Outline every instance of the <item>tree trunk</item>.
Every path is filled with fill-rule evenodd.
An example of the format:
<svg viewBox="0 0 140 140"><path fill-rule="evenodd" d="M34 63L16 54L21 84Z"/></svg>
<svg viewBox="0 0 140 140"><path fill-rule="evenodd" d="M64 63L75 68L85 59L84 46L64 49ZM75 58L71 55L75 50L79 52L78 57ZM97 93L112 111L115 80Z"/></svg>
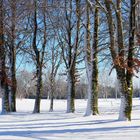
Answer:
<svg viewBox="0 0 140 140"><path fill-rule="evenodd" d="M54 77L52 73L50 81L51 83L51 87L50 100L50 107L49 111L52 112L53 110L54 101L53 103L54 100L54 80L55 82Z"/></svg>
<svg viewBox="0 0 140 140"><path fill-rule="evenodd" d="M16 28L16 2L17 1L13 0L11 4L12 16L11 23L12 21L11 32L11 42L10 46L11 44L10 49L10 63L11 79L12 84L11 87L11 99L10 108L12 112L16 112L16 91L17 87L16 78L16 48L15 44L16 34L16 30L15 32Z"/></svg>
<svg viewBox="0 0 140 140"><path fill-rule="evenodd" d="M38 15L38 1L36 0L34 0L34 13L33 26L34 24L33 37L32 46L35 54L36 66L36 73L37 71L36 76L37 78L36 93L35 105L34 108L33 113L40 113L40 106L42 91L42 74L43 62L45 53L46 41L47 43L46 37L47 39L46 32L47 28L45 27L47 27L46 20L46 3L47 5L46 1L44 1L43 6L43 21L44 25L43 34L44 32L43 36L43 40L42 47L38 47L37 43L38 39L37 40L38 26L38 19L37 21Z"/></svg>
<svg viewBox="0 0 140 140"><path fill-rule="evenodd" d="M129 120L131 120L132 104L133 89L133 85L132 81L134 68L134 62L133 58L135 53L135 39L136 23L136 14L135 16L136 12L135 14L136 10L136 0L131 0L130 3L131 6L130 11L129 27L129 43L128 58L127 65L128 67L126 75L126 79L127 83L128 91L127 97L126 97L128 105L130 105L126 108L128 109L128 113L125 115L127 115Z"/></svg>
<svg viewBox="0 0 140 140"><path fill-rule="evenodd" d="M97 51L98 45L98 37L99 21L99 12L98 7L96 2L95 8L94 21L94 26L93 39L92 54L92 97L93 95L92 100L92 114L94 115L99 114L98 107L98 91L99 93L98 88L98 60L97 56L98 50ZM96 1L97 3L97 0Z"/></svg>
<svg viewBox="0 0 140 140"><path fill-rule="evenodd" d="M127 116L128 112L129 104L127 100L128 89L126 81L126 77L125 68L124 63L125 65L125 51L123 35L123 26L122 22L121 5L121 0L116 0L117 6L116 18L117 20L117 34L118 50L118 58L120 63L118 66L118 63L116 67L117 69L118 79L120 79L121 87L120 86L121 98L121 102L120 109L119 120L126 120L128 115Z"/></svg>
<svg viewBox="0 0 140 140"><path fill-rule="evenodd" d="M2 114L4 114L10 111L9 102L9 95L8 86L8 82L6 72L5 61L5 57L6 53L5 55L4 40L4 32L3 17L3 0L0 0L0 90L2 94Z"/></svg>
<svg viewBox="0 0 140 140"><path fill-rule="evenodd" d="M85 116L88 116L92 114L92 100L93 102L92 95L92 73L91 58L91 53L90 38L91 40L90 33L90 9L88 1L86 3L86 24L85 39L85 60L86 70L88 83L88 87L87 91L88 93L88 98L86 111Z"/></svg>
<svg viewBox="0 0 140 140"><path fill-rule="evenodd" d="M40 106L42 91L42 68L43 67L39 66L37 68L37 83L36 96L34 109L33 113L40 113Z"/></svg>
<svg viewBox="0 0 140 140"><path fill-rule="evenodd" d="M86 32L86 39L85 43L86 55L86 61L85 59L86 65L86 69L88 81L88 99L86 112L85 116L94 115L98 114L99 113L98 110L98 66L97 68L98 61L97 57L98 37L99 19L98 8L97 3L98 1L96 0L94 16L94 26L93 39L93 43L92 48L90 44L91 40L90 33L91 32L90 25L90 4L87 0L87 6L86 13L87 11Z"/></svg>
<svg viewBox="0 0 140 140"><path fill-rule="evenodd" d="M16 76L16 67L15 69L16 65L15 67L16 63L16 60L15 51L13 47L10 49L12 49L11 52L12 54L10 56L10 62L11 68L10 66L11 76L11 84L12 82L11 88L11 92L10 90L11 94L10 92L11 96L10 99L11 97L10 102L10 108L12 112L16 112L16 91L17 87Z"/></svg>
<svg viewBox="0 0 140 140"><path fill-rule="evenodd" d="M6 113L10 112L9 98L9 90L8 85L9 84L5 83L5 88L4 86L5 89L3 91L2 96L3 94L2 99L2 114L6 114Z"/></svg>
<svg viewBox="0 0 140 140"><path fill-rule="evenodd" d="M67 100L67 113L73 113L75 110L75 105L74 101L75 97L75 78L73 72L75 71L71 71L69 72L68 73L68 82L67 89L68 87L67 91L68 89Z"/></svg>
<svg viewBox="0 0 140 140"><path fill-rule="evenodd" d="M114 66L116 70L117 76L118 79L120 84L121 100L120 112L119 116L119 120L131 120L132 101L132 74L131 72L131 77L129 70L132 70L132 66L133 60L132 61L133 55L132 50L134 49L133 46L135 45L129 45L128 58L128 62L127 66L131 68L126 68L124 59L125 57L124 47L123 40L123 31L122 24L121 5L121 1L119 0L116 1L117 3L116 20L117 18L117 30L118 48L118 52L117 54L116 52L114 46L115 48L115 40L114 26L112 14L112 10L110 5L111 3L111 1L109 1L105 0L105 4L107 11L107 17L109 30L110 40L110 50ZM134 19L130 19L130 23L135 21L135 18L134 13L131 15L132 14L130 11L130 18L133 16ZM132 34L131 32L130 38L133 38L131 41L133 40L134 42L134 33ZM130 27L130 31L136 30L135 29L135 27L131 28L131 25ZM131 6L134 8L135 7L131 2ZM130 44L134 44L132 42L130 43L130 39L129 40L129 44ZM130 76L129 78L128 78L128 74ZM135 12L135 10L133 10L133 12ZM131 66L129 66L130 64L131 62ZM132 10L132 8L130 9ZM118 57L117 55L118 54Z"/></svg>
<svg viewBox="0 0 140 140"><path fill-rule="evenodd" d="M50 98L50 107L49 112L53 112L53 111L54 101L53 103L54 99L54 93L55 92L51 91Z"/></svg>
<svg viewBox="0 0 140 140"><path fill-rule="evenodd" d="M120 78L119 80L120 86L121 100L120 111L119 116L119 120L131 120L131 116L132 104L132 95L130 93L129 89L127 85L127 82L125 78Z"/></svg>
<svg viewBox="0 0 140 140"><path fill-rule="evenodd" d="M40 113L40 104L41 98L42 82L42 65L40 59L40 52L37 47L37 33L38 29L37 16L37 4L38 4L36 0L34 0L34 21L33 19L34 24L33 39L32 46L35 54L36 64L36 74L37 80L36 91L36 95L34 108L33 113Z"/></svg>
<svg viewBox="0 0 140 140"><path fill-rule="evenodd" d="M86 65L86 70L88 82L88 89L87 87L88 97L87 105L86 109L85 116L90 116L92 113L92 99L93 101L92 96L92 81L91 76L92 78L91 72L87 66ZM88 63L87 61L86 63Z"/></svg>
<svg viewBox="0 0 140 140"><path fill-rule="evenodd" d="M140 1L137 0L137 4L136 13L136 31L138 43L139 46L140 44Z"/></svg>

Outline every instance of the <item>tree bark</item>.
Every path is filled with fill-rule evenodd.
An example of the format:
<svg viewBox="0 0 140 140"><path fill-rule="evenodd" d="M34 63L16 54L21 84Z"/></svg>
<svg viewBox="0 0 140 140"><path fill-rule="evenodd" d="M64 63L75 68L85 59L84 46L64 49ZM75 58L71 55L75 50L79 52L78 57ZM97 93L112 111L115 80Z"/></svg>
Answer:
<svg viewBox="0 0 140 140"><path fill-rule="evenodd" d="M123 35L122 14L121 16L121 1L119 0L116 1L117 3L116 20L117 18L117 34L118 52L115 52L115 38L113 18L112 16L111 1L105 0L105 4L107 11L107 17L109 30L110 40L110 50L112 57L113 63L116 70L117 76L118 79L120 84L121 100L120 112L119 116L119 120L131 120L132 101L132 91L133 93L132 85L133 63L133 59L134 39L135 34L134 36L135 27L133 23L133 26L134 27L130 26L130 33L131 32L129 36L130 36L129 41L128 60L127 67L125 65L125 57ZM131 8L130 12L130 24L131 26L132 25L131 22L134 23L135 23L135 13L134 15L135 10L133 9L133 11L132 13L132 8L133 6L133 8L135 7L134 4L135 2L132 0L130 5L132 6ZM133 5L132 2L133 1Z"/></svg>
<svg viewBox="0 0 140 140"><path fill-rule="evenodd" d="M11 47L10 54L9 59L10 57L10 71L11 81L12 85L11 83L10 93L11 91L10 96L11 94L10 101L10 108L12 112L16 112L16 91L17 87L16 76L16 54L15 49L12 45Z"/></svg>
<svg viewBox="0 0 140 140"><path fill-rule="evenodd" d="M46 43L47 42L46 37L47 37L46 34L47 27L46 20L46 3L47 5L46 1L44 1L43 6L43 22L44 26L42 27L44 27L43 32L43 41L41 50L43 51L40 51L37 46L37 36L38 28L37 13L38 7L37 9L38 3L38 1L36 0L34 0L34 22L33 26L34 24L33 39L32 46L35 54L36 66L36 75L37 79L36 92L36 96L34 108L33 113L40 113L40 106L42 91L42 71L44 58Z"/></svg>
<svg viewBox="0 0 140 140"><path fill-rule="evenodd" d="M99 93L98 88L98 60L97 56L98 52L98 37L99 21L99 11L97 3L98 5L98 0L96 0L95 8L94 19L94 26L93 39L92 54L92 94L93 98L92 101L93 99L92 104L92 114L94 115L99 114L98 107L98 91Z"/></svg>
<svg viewBox="0 0 140 140"><path fill-rule="evenodd" d="M76 68L77 52L79 44L79 40L80 26L80 15L81 17L80 8L80 2L79 0L75 0L76 4L76 16L77 20L74 22L76 22L76 26L74 29L74 27L72 15L73 13L73 4L72 0L68 3L68 2L69 1L65 0L65 9L67 25L67 38L68 52L68 56L63 56L64 60L68 59L65 62L67 69L67 90L68 88L67 97L67 113L74 112L75 110L75 106L74 102L75 96L75 91L76 75L75 77ZM76 33L75 38L73 38L73 30L75 30L75 28L76 28L75 35ZM67 9L67 6L69 6L69 9ZM74 39L74 43L73 42Z"/></svg>
<svg viewBox="0 0 140 140"><path fill-rule="evenodd" d="M52 72L50 79L51 84L50 82L51 86L50 84L51 88L50 86L51 90L50 97L50 107L49 111L52 112L54 108L53 109L54 103L54 95L55 89L54 91L55 85L54 81L55 83L55 78L54 77Z"/></svg>
<svg viewBox="0 0 140 140"><path fill-rule="evenodd" d="M12 112L16 112L16 92L17 88L16 75L16 48L15 44L16 34L16 30L15 32L16 28L16 1L14 0L11 3L12 17L11 16L12 20L11 18L12 23L11 30L11 37L10 52L10 63L11 79L12 84L11 87L11 99L10 108Z"/></svg>
<svg viewBox="0 0 140 140"><path fill-rule="evenodd" d="M68 83L67 88L68 92L67 97L67 113L73 113L75 110L75 101L74 103L75 97L75 77L74 73L75 69L75 65L71 70L72 71L68 72Z"/></svg>
<svg viewBox="0 0 140 140"><path fill-rule="evenodd" d="M99 19L99 15L98 6L97 4L98 0L96 0L94 14L94 25L93 38L93 42L92 46L90 45L91 41L91 37L90 33L91 32L90 23L90 4L87 0L87 6L86 12L87 16L86 27L86 39L85 43L86 59L86 67L88 82L88 99L86 113L85 115L88 116L92 114L93 115L95 115L99 113L98 108L98 65L97 67L98 61L97 55L98 51L97 49L98 47L98 37Z"/></svg>
<svg viewBox="0 0 140 140"><path fill-rule="evenodd" d="M4 19L3 10L3 0L0 0L0 91L2 94L2 114L4 114L10 112L9 102L9 98L8 83L6 71L5 62L5 57L6 53L5 55L4 39L4 26L3 19L4 21L3 17Z"/></svg>
<svg viewBox="0 0 140 140"><path fill-rule="evenodd" d="M88 94L88 98L86 111L85 116L88 116L92 114L92 103L93 99L92 96L93 98L92 93L92 86L93 88L92 81L93 83L92 78L92 70L91 55L91 48L90 41L91 37L90 32L90 6L87 0L86 3L86 24L85 39L85 58L86 70L88 82L88 91L87 89Z"/></svg>
<svg viewBox="0 0 140 140"><path fill-rule="evenodd" d="M40 104L41 100L42 88L42 68L43 67L39 66L37 68L37 86L36 93L35 104L33 113L40 113Z"/></svg>
<svg viewBox="0 0 140 140"><path fill-rule="evenodd" d="M128 102L129 106L127 106L127 111L128 109L127 117L128 115L129 120L131 120L132 102L133 90L133 85L132 81L134 69L134 61L133 57L134 59L135 49L135 35L136 31L135 33L136 29L136 14L135 16L136 12L135 14L136 10L136 0L131 0L130 3L131 7L130 8L130 12L129 27L129 43L128 58L127 64L128 68L127 70L126 77L128 89L128 94L126 98L127 102Z"/></svg>
<svg viewBox="0 0 140 140"><path fill-rule="evenodd" d="M139 46L140 44L140 1L137 0L136 14L136 31L138 43Z"/></svg>

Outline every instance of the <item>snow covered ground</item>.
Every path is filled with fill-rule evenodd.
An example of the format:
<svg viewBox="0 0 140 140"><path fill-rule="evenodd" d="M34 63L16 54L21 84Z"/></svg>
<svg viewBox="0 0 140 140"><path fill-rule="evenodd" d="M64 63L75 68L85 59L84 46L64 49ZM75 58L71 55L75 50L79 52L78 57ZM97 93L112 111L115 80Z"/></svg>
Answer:
<svg viewBox="0 0 140 140"><path fill-rule="evenodd" d="M140 140L140 99L133 99L133 103L132 122L125 122L117 120L118 116L119 108L120 101L113 99L100 99L99 104L100 116L94 116L84 117L84 114L86 106L86 100L76 100L76 113L70 114L65 113L66 105L66 100L56 100L54 106L55 109L54 112L48 112L49 108L49 100L42 100L41 105L41 114L32 114L33 107L34 103L34 100L22 99L23 100L17 99L17 113L13 113L8 115L0 115L0 140Z"/></svg>

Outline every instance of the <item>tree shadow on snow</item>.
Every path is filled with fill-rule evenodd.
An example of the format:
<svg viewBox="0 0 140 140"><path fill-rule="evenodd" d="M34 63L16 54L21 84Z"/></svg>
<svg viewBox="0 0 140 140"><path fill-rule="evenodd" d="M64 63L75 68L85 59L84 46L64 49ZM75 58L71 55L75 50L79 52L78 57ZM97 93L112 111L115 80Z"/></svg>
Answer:
<svg viewBox="0 0 140 140"><path fill-rule="evenodd" d="M129 130L129 129L133 130L138 129L140 128L140 126L124 126L120 127L108 127L92 128L83 128L73 129L69 129L53 130L41 130L43 131L35 130L37 131L33 130L35 131L30 130L26 131L28 130L24 131L11 131L7 132L7 131L0 132L1 137L2 135L7 136L16 136L31 137L35 135L38 136L36 135L43 136L43 135L48 136L53 134L57 134L72 133L88 133L86 132L90 133L93 132L91 133L104 132L109 132L119 130L120 132L120 129L123 133L124 130Z"/></svg>

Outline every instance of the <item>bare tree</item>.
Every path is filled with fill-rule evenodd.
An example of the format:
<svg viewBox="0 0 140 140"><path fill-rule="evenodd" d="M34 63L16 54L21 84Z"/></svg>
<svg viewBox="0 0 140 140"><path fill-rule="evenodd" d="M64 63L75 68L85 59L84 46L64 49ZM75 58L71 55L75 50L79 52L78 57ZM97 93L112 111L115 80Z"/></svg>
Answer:
<svg viewBox="0 0 140 140"><path fill-rule="evenodd" d="M43 17L43 42L41 48L41 50L37 45L37 41L38 41L37 37L38 29L38 21L37 17L38 13L38 1L34 0L34 4L33 2L34 7L34 11L33 26L33 40L32 45L35 56L36 70L37 85L36 94L35 104L33 113L40 113L40 103L42 91L42 71L44 58L45 50L47 40L46 27L47 29L46 20L46 5L47 5L46 1L44 1L43 6L43 11L42 9Z"/></svg>
<svg viewBox="0 0 140 140"><path fill-rule="evenodd" d="M66 67L67 81L67 111L68 113L76 111L75 110L74 100L75 98L75 92L76 76L76 63L78 54L78 50L80 42L79 40L80 36L80 18L81 14L80 9L80 0L75 0L74 2L71 0L70 1L66 0L65 0L65 4L64 9L65 17L63 22L65 23L63 27L61 28L63 29L62 33L63 33L61 37L63 38L61 45L64 62Z"/></svg>
<svg viewBox="0 0 140 140"><path fill-rule="evenodd" d="M123 30L121 4L122 3L121 0L117 0L116 2L116 6L113 5L115 4L111 1L105 0L106 12L108 24L110 39L110 45L109 47L111 54L114 66L115 70L116 68L117 77L119 81L120 85L121 99L121 103L119 119L122 120L131 120L132 101L132 96L133 90L132 85L133 67L134 48L135 26L135 8L136 2L135 0L131 0L130 3L131 8L130 9L130 18L129 23L130 21L129 32L129 40L128 57L126 61L125 59L127 56L126 57L126 52L124 44L123 34ZM112 13L112 6L114 10L115 9L117 24L117 53L115 47L115 33L114 24Z"/></svg>
<svg viewBox="0 0 140 140"><path fill-rule="evenodd" d="M62 54L60 50L60 47L58 47L59 43L58 45L54 45L56 44L56 39L54 39L50 49L51 57L51 64L50 64L51 66L49 79L50 83L49 81L50 85L50 110L48 111L52 112L53 110L54 98L54 94L56 89L54 88L56 88L55 84L56 86L56 77L58 70L58 69L60 66L62 59Z"/></svg>
<svg viewBox="0 0 140 140"><path fill-rule="evenodd" d="M86 36L85 47L86 55L85 57L86 67L88 82L88 99L86 113L85 115L91 115L91 114L95 115L99 113L98 110L98 65L97 67L98 61L97 55L98 51L98 40L99 18L99 13L98 4L98 0L96 0L96 1L94 9L94 23L93 34L93 38L92 40L91 38L91 25L90 16L91 10L90 10L92 5L89 4L91 3L87 0L86 12L87 16L86 23ZM91 39L92 41L92 43L93 43L91 47Z"/></svg>
<svg viewBox="0 0 140 140"><path fill-rule="evenodd" d="M10 97L11 95L10 99L11 97L10 102L10 109L12 112L16 112L16 91L17 87L16 78L16 20L17 20L16 16L16 12L17 6L16 8L17 2L18 1L14 0L10 2L11 14L11 18L10 16L11 21L11 25L10 25L11 27L9 28L11 28L9 32L10 32L8 36L9 39L7 40L10 40L10 44L8 41L9 45L9 52L10 68L10 73L11 83L12 83L10 87Z"/></svg>

